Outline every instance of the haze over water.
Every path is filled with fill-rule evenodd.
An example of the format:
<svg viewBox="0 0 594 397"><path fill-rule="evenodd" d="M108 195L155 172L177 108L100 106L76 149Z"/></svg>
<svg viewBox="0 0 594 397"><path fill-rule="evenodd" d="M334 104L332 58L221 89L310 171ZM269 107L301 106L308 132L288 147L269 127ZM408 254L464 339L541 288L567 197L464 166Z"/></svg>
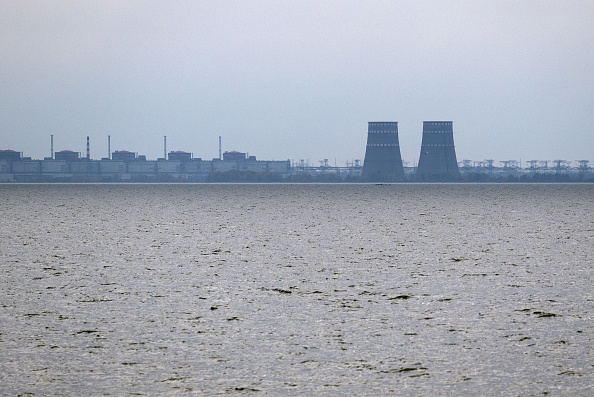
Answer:
<svg viewBox="0 0 594 397"><path fill-rule="evenodd" d="M590 184L470 185L442 184L352 185L208 185L0 185L1 221L0 238L0 394L5 395L154 395L158 394L307 395L545 395L586 396L593 395L593 327L594 187Z"/></svg>

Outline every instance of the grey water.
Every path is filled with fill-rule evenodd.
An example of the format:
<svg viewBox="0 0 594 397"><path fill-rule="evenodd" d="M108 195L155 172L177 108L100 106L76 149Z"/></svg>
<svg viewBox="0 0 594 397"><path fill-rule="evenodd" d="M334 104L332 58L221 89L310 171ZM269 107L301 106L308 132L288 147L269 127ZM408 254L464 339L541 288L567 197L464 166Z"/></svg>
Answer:
<svg viewBox="0 0 594 397"><path fill-rule="evenodd" d="M590 184L484 184L302 185L232 184L106 184L40 185L0 185L0 395L445 395L594 396L593 310L594 306L594 185Z"/></svg>

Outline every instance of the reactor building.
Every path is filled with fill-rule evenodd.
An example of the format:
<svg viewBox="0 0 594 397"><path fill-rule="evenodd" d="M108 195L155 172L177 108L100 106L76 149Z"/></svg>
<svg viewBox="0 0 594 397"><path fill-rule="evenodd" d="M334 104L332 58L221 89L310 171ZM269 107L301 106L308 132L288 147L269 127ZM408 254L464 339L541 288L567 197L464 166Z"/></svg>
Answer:
<svg viewBox="0 0 594 397"><path fill-rule="evenodd" d="M399 143L397 122L368 122L368 134L366 150L362 172L362 179L368 181L396 181L404 179L404 172Z"/></svg>
<svg viewBox="0 0 594 397"><path fill-rule="evenodd" d="M456 156L453 135L453 125L452 121L424 121L421 150L417 170L417 177L422 180L450 180L459 176L459 171Z"/></svg>

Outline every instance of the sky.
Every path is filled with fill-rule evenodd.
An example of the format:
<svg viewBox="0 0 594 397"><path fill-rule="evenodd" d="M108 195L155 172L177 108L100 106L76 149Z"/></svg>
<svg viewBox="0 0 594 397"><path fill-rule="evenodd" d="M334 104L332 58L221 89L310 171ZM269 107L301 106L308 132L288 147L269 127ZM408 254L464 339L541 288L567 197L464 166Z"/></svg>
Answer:
<svg viewBox="0 0 594 397"><path fill-rule="evenodd" d="M54 150L73 150L86 154L86 136L90 137L92 158L108 157L107 136L111 135L111 150L130 150L153 160L163 156L163 137L167 135L167 151L182 150L204 159L218 157L218 139L221 135L223 151L241 150L262 160L305 160L316 166L326 157L332 166L364 158L368 121L398 121L402 159L414 165L420 153L423 121L452 121L458 160L594 160L594 0L471 0L257 1L51 0L3 0L0 4L0 149L13 149L37 160L50 155L50 136L54 134Z"/></svg>

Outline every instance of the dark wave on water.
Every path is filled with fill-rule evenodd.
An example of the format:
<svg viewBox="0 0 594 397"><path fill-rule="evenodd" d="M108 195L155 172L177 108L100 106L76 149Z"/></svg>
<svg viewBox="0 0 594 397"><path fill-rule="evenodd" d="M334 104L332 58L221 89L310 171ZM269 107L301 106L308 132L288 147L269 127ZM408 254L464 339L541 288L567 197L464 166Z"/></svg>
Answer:
<svg viewBox="0 0 594 397"><path fill-rule="evenodd" d="M0 233L0 395L154 395L158 394L305 395L593 395L593 332L594 185L457 185L453 184L375 185L116 185L1 185L0 194L2 213Z"/></svg>

